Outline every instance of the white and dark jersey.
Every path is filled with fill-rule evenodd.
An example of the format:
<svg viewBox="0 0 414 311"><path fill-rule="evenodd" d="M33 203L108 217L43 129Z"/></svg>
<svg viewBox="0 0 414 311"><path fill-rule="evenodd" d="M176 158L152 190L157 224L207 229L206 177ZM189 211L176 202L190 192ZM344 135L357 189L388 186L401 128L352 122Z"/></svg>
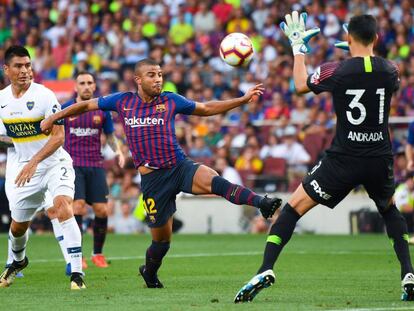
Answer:
<svg viewBox="0 0 414 311"><path fill-rule="evenodd" d="M32 82L29 88L22 97L16 98L13 96L11 86L9 86L0 91L0 122L1 120L0 131L4 127L8 136L12 139L17 155L18 163L28 162L47 143L49 136L43 134L40 128L41 121L50 115L60 110L60 106L54 93L42 85ZM52 166L62 160L66 159L71 160L69 155L61 146L58 150L40 163L38 169L46 168Z"/></svg>
<svg viewBox="0 0 414 311"><path fill-rule="evenodd" d="M317 71L308 77L307 84L311 91L317 94L326 91L332 93L334 106L337 117L336 132L332 145L327 151L355 156L371 157L375 156L392 155L391 144L388 129L388 121L392 94L399 88L399 78L398 69L390 62L380 57L370 57L354 57L340 62L326 63L320 66Z"/></svg>

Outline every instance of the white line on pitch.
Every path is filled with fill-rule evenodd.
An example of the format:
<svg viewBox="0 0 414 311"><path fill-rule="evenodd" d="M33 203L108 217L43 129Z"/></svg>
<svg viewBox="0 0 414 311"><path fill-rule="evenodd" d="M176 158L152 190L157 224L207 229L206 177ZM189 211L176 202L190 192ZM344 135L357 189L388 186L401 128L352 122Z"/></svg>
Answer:
<svg viewBox="0 0 414 311"><path fill-rule="evenodd" d="M259 255L263 253L264 252L231 252L227 253L206 253L184 254L171 254L167 256L170 258L184 258L205 257L209 257L232 256L250 256ZM107 257L107 260L126 260L143 259L146 257L143 255L139 256L117 256ZM29 262L41 263L60 262L64 260L62 259L34 259L36 260L32 260Z"/></svg>
<svg viewBox="0 0 414 311"><path fill-rule="evenodd" d="M343 309L338 309L324 310L327 311L384 311L403 310L414 310L414 306L410 307L388 307L370 308L361 308Z"/></svg>
<svg viewBox="0 0 414 311"><path fill-rule="evenodd" d="M205 253L183 254L169 254L167 258L191 258L204 257L237 256L251 256L262 255L264 251L253 251L251 252L238 252L216 253ZM331 255L345 255L349 254L370 255L375 255L384 254L381 252L374 252L376 251L368 252L359 252L357 251L353 252L344 251L326 252L318 252L296 251L291 251L287 253L294 254L308 254ZM108 260L120 261L125 260L145 259L144 255L139 256L117 256L107 257ZM30 262L37 263L43 263L60 262L64 259L58 259L35 259Z"/></svg>

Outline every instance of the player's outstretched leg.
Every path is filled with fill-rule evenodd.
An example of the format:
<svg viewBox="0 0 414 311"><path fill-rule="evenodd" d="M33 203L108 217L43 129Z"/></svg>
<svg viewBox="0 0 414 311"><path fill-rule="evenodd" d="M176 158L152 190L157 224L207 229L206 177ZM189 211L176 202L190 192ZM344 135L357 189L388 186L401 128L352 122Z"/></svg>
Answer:
<svg viewBox="0 0 414 311"><path fill-rule="evenodd" d="M414 301L414 274L412 273L407 273L403 279L402 282L402 288L403 294L402 292L401 300L406 301Z"/></svg>
<svg viewBox="0 0 414 311"><path fill-rule="evenodd" d="M264 218L272 217L276 210L281 206L282 200L278 198L270 198L266 196L264 197L257 194L251 190L247 188L240 185L230 183L230 182L220 176L215 176L212 180L211 187L212 193L219 195L223 197L234 204L243 205L245 204L258 207Z"/></svg>
<svg viewBox="0 0 414 311"><path fill-rule="evenodd" d="M268 287L274 284L275 280L275 276L272 270L267 270L253 277L247 284L242 287L236 295L234 299L234 303L247 302L252 301L257 294L263 289Z"/></svg>
<svg viewBox="0 0 414 311"><path fill-rule="evenodd" d="M381 212L386 228L388 236L392 242L393 247L401 266L402 290L403 288L402 300L414 300L414 272L411 261L408 242L409 238L406 222L404 218L396 207L395 205L391 205L385 212Z"/></svg>
<svg viewBox="0 0 414 311"><path fill-rule="evenodd" d="M242 287L236 295L234 301L235 303L252 301L255 296L263 289L268 287L274 283L275 277L272 270L275 263L283 248L289 241L294 231L297 222L301 217L294 208L293 208L287 203L281 211L279 216L271 228L267 240L262 264L258 271L258 274L251 279L246 285Z"/></svg>

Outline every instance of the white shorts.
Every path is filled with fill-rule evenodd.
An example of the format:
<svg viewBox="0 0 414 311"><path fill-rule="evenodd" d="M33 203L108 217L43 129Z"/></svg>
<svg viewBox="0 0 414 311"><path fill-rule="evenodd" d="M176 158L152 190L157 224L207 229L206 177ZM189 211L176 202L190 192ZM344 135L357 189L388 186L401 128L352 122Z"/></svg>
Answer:
<svg viewBox="0 0 414 311"><path fill-rule="evenodd" d="M30 182L21 187L17 187L14 182L16 177L26 163L19 163L18 167L13 167L13 169L7 170L5 188L9 203L12 219L17 222L23 222L30 221L34 216L37 210L43 209L47 209L53 206L53 198L61 195L70 196L73 200L74 194L74 187L75 173L71 161L67 160L62 160L56 165L46 169L36 171Z"/></svg>

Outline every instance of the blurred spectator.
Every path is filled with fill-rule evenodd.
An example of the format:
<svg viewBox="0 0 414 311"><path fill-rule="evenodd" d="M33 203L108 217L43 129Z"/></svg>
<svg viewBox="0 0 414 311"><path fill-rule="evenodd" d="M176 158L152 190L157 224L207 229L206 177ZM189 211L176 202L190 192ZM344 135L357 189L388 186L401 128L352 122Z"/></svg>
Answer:
<svg viewBox="0 0 414 311"><path fill-rule="evenodd" d="M209 10L209 6L207 2L200 2L199 4L198 11L194 16L194 30L197 32L202 32L209 33L213 31L215 27L215 16L213 12Z"/></svg>
<svg viewBox="0 0 414 311"><path fill-rule="evenodd" d="M138 61L147 57L149 53L149 45L147 41L142 37L141 32L137 29L135 29L130 31L128 35L124 39L123 44L125 56L125 64L133 68Z"/></svg>
<svg viewBox="0 0 414 311"><path fill-rule="evenodd" d="M142 224L132 215L132 209L128 200L122 200L120 208L121 211L120 215L115 215L114 222L113 224L115 233L124 234L128 234L142 232L143 228Z"/></svg>
<svg viewBox="0 0 414 311"><path fill-rule="evenodd" d="M305 175L308 169L307 166L311 160L310 156L302 144L297 141L297 129L291 125L286 127L283 131L282 142L272 149L271 157L275 157L286 158L288 165L288 172L291 178L293 176L301 176Z"/></svg>
<svg viewBox="0 0 414 311"><path fill-rule="evenodd" d="M255 147L248 145L242 151L240 156L236 159L235 166L236 170L241 171L250 171L256 174L262 173L261 172L263 167L263 163L259 156L258 155L258 151Z"/></svg>
<svg viewBox="0 0 414 311"><path fill-rule="evenodd" d="M394 197L396 206L401 212L403 216L406 220L409 234L414 232L414 172L409 172L405 177L405 181L398 186L395 191ZM412 237L410 240L411 244L414 240Z"/></svg>
<svg viewBox="0 0 414 311"><path fill-rule="evenodd" d="M212 10L216 17L220 22L222 24L226 24L230 17L233 10L233 6L225 1L226 0L218 0L216 4L213 6Z"/></svg>
<svg viewBox="0 0 414 311"><path fill-rule="evenodd" d="M203 137L196 137L194 140L194 144L189 149L189 156L193 158L201 158L206 157L204 158L209 158L213 156L212 152L208 146L206 146L205 141Z"/></svg>
<svg viewBox="0 0 414 311"><path fill-rule="evenodd" d="M409 124L407 142L405 152L406 157L407 161L407 170L411 172L412 171L414 171L414 122L413 122Z"/></svg>
<svg viewBox="0 0 414 311"><path fill-rule="evenodd" d="M261 159L264 159L268 157L277 157L273 154L277 154L275 152L275 149L277 152L277 147L279 143L279 141L276 135L272 134L270 136L269 134L268 141L262 147L259 154Z"/></svg>
<svg viewBox="0 0 414 311"><path fill-rule="evenodd" d="M219 175L226 179L232 183L236 184L243 185L242 179L241 179L240 175L236 169L229 165L228 160L224 157L218 157L220 158L216 158L214 165L215 170L219 173Z"/></svg>
<svg viewBox="0 0 414 311"><path fill-rule="evenodd" d="M184 21L184 16L183 14L179 14L177 23L172 26L169 31L169 36L173 44L178 45L184 44L186 42L193 37L194 33L194 29L192 25Z"/></svg>

